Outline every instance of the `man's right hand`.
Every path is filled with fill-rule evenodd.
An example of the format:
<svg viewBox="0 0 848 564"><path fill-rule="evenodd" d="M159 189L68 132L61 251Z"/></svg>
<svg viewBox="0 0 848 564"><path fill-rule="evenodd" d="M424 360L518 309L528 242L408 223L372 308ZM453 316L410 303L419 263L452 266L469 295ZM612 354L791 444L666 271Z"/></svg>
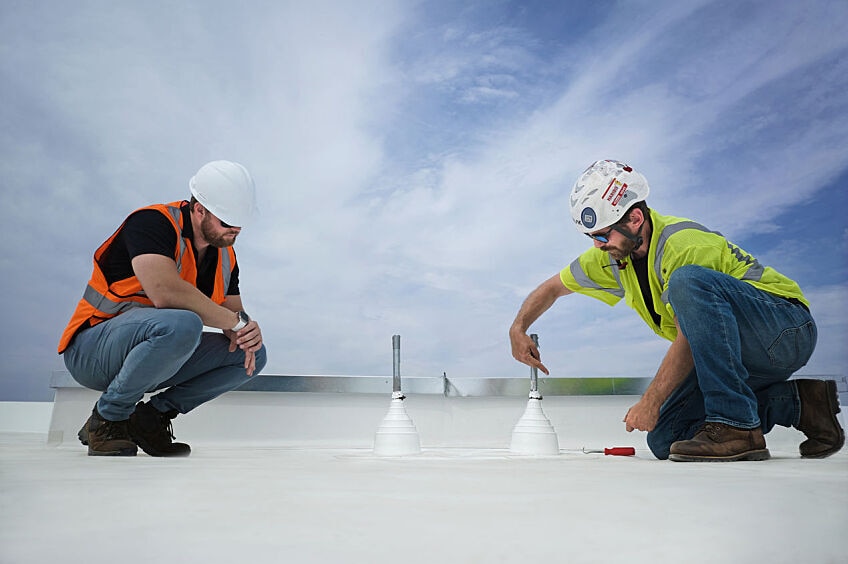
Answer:
<svg viewBox="0 0 848 564"><path fill-rule="evenodd" d="M512 350L512 354L515 359L527 365L541 370L544 374L549 375L549 371L541 362L538 348L531 338L525 332L518 330L510 330L510 338Z"/></svg>
<svg viewBox="0 0 848 564"><path fill-rule="evenodd" d="M509 330L512 352L513 357L518 361L540 370L548 376L549 370L541 363L539 349L527 334L527 329L560 297L573 293L563 285L559 273L557 273L541 284L526 298Z"/></svg>

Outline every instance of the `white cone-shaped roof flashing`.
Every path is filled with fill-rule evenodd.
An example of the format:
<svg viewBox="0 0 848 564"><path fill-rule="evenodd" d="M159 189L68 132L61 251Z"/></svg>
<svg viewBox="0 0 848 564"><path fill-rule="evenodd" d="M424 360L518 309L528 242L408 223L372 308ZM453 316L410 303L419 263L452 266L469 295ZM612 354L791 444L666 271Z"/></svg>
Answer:
<svg viewBox="0 0 848 564"><path fill-rule="evenodd" d="M540 399L530 398L524 413L513 430L510 450L511 454L526 455L559 455L559 446L556 433L552 425L542 409Z"/></svg>
<svg viewBox="0 0 848 564"><path fill-rule="evenodd" d="M421 453L419 436L416 427L407 413L402 399L396 398L391 401L389 410L376 432L374 446L374 454L381 456L402 456Z"/></svg>

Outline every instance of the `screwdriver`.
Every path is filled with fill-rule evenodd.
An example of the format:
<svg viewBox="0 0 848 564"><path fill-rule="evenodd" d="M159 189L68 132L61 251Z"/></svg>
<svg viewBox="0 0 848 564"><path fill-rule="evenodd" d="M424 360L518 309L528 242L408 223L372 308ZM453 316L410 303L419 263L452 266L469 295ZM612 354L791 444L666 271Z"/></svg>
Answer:
<svg viewBox="0 0 848 564"><path fill-rule="evenodd" d="M602 450L587 450L584 446L583 453L602 453L606 455L623 456L631 456L635 455L635 447L621 447L605 448Z"/></svg>

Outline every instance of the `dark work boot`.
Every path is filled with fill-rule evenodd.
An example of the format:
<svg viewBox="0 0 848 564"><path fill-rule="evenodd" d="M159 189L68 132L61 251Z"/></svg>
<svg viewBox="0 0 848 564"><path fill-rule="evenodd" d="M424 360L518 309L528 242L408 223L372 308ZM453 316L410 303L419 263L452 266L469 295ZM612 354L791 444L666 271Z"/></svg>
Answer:
<svg viewBox="0 0 848 564"><path fill-rule="evenodd" d="M191 450L188 444L172 442L174 438L171 420L179 414L174 410L166 413L160 412L149 403L139 402L129 420L129 431L133 441L146 453L151 456L162 457L169 457L188 456Z"/></svg>
<svg viewBox="0 0 848 564"><path fill-rule="evenodd" d="M832 455L841 449L845 440L844 431L841 426L836 415L840 410L836 384L833 380L819 380L801 379L796 381L801 405L799 423L797 428L807 436L807 440L801 443L799 448L802 458L822 458Z"/></svg>
<svg viewBox="0 0 848 564"><path fill-rule="evenodd" d="M699 430L691 440L677 441L671 445L669 459L673 461L686 462L706 462L753 461L766 460L770 457L761 428L749 429L737 428L726 424L713 422L706 422Z"/></svg>
<svg viewBox="0 0 848 564"><path fill-rule="evenodd" d="M78 436L81 443L88 446L88 456L135 456L137 452L137 447L130 437L127 420L119 421L110 421L105 419L100 415L95 406L90 417L79 431Z"/></svg>

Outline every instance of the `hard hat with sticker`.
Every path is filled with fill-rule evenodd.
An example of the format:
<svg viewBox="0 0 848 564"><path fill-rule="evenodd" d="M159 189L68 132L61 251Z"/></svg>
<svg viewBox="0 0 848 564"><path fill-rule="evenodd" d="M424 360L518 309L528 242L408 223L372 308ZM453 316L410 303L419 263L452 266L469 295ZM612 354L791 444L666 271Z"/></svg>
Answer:
<svg viewBox="0 0 848 564"><path fill-rule="evenodd" d="M616 223L636 203L645 200L649 193L649 186L644 176L622 162L611 160L599 160L588 167L578 178L571 191L570 204L572 218L578 230L585 233L606 228Z"/></svg>

